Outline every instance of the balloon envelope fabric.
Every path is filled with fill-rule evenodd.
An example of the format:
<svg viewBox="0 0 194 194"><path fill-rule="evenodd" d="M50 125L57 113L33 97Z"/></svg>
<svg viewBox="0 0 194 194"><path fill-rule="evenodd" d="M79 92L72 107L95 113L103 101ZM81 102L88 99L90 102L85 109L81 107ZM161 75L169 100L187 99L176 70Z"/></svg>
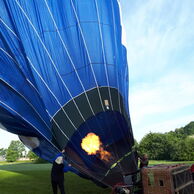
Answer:
<svg viewBox="0 0 194 194"><path fill-rule="evenodd" d="M136 172L137 168L137 158L133 148L134 142L128 106L128 70L125 47L121 44L121 29L119 4L117 0L69 0L65 1L55 0L36 0L32 1L20 0L1 1L0 10L0 122L4 129L12 133L18 134L22 142L39 156L51 162L57 153L64 149L66 150L67 162L81 174L109 186L113 186L124 179L124 175ZM82 147L83 139L93 135L100 141L95 151L90 153Z"/></svg>

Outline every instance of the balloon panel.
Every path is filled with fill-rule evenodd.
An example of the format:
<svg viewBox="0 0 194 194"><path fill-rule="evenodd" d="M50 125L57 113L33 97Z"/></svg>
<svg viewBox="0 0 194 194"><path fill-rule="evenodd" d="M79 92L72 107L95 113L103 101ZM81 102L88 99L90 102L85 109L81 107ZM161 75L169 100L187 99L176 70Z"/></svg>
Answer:
<svg viewBox="0 0 194 194"><path fill-rule="evenodd" d="M32 1L16 0L1 1L0 10L1 19L0 26L0 109L0 122L6 130L19 135L22 142L39 156L51 162L57 153L65 148L67 159L82 177L89 177L96 182L111 186L124 180L124 174L132 173L137 170L137 158L133 150L134 140L130 120L128 104L128 70L125 47L121 44L121 26L119 8L117 0L104 1L100 0L80 0L58 1L36 0ZM97 149L92 152L84 149L83 140L86 147Z"/></svg>

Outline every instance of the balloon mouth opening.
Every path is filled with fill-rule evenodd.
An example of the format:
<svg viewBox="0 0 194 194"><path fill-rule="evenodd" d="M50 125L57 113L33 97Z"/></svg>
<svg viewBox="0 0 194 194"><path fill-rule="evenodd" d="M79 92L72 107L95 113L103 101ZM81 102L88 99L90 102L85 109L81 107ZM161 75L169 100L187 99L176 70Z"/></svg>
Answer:
<svg viewBox="0 0 194 194"><path fill-rule="evenodd" d="M94 133L88 133L82 140L81 144L81 148L89 155L94 155L98 156L101 160L108 162L111 158L111 153L105 150L103 145L101 141L99 136Z"/></svg>

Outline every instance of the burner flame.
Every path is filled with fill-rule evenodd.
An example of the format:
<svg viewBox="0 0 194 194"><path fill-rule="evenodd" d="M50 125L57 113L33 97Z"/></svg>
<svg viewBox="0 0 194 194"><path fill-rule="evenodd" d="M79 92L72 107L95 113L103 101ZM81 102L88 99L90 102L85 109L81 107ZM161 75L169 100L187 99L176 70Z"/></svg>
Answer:
<svg viewBox="0 0 194 194"><path fill-rule="evenodd" d="M88 155L97 155L95 154L99 155L100 159L103 160L107 161L108 162L111 156L110 152L109 152L105 150L104 150L102 142L100 140L99 136L98 136L94 133L88 133L82 140L81 146L83 150L87 152Z"/></svg>

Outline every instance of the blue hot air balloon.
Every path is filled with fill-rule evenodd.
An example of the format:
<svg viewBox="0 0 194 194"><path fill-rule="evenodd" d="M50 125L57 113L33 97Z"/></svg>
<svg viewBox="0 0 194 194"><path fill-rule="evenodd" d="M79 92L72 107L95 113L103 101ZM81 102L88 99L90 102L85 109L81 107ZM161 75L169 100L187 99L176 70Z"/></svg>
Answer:
<svg viewBox="0 0 194 194"><path fill-rule="evenodd" d="M8 131L19 135L21 141L39 156L51 162L56 154L65 149L68 162L81 174L109 186L114 186L117 182L122 182L125 175L134 173L137 169L137 158L133 149L134 141L128 107L128 71L125 48L121 42L121 27L118 0L69 0L65 1L55 0L36 0L32 1L20 0L5 0L0 3L0 124ZM86 149L82 146L84 140L92 134L99 142L95 152L88 151L89 144L94 145L94 140L85 141Z"/></svg>

